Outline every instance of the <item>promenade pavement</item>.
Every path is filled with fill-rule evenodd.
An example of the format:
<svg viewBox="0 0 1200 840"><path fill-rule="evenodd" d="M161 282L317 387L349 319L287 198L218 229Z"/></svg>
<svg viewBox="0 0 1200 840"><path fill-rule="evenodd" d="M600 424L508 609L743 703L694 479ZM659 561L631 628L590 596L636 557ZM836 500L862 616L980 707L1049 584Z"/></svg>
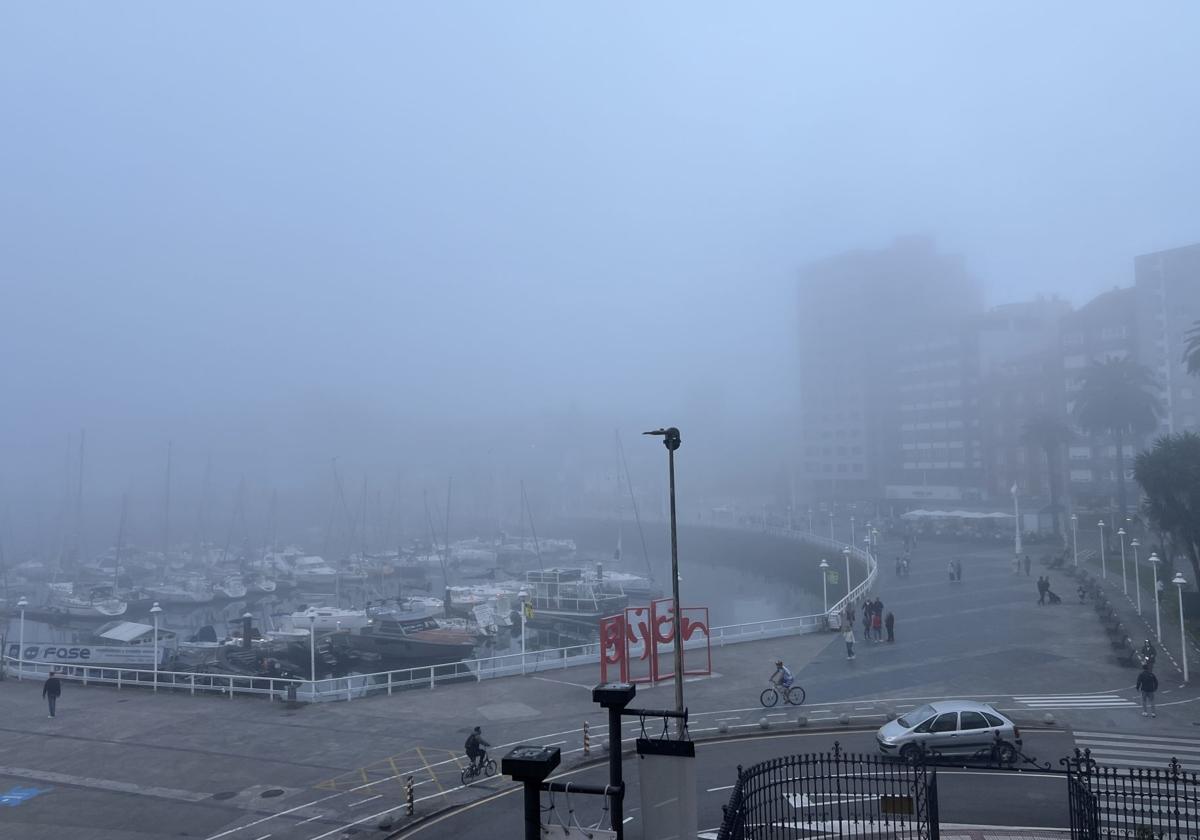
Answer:
<svg viewBox="0 0 1200 840"><path fill-rule="evenodd" d="M463 788L459 780L461 744L472 726L481 725L496 757L517 742L559 745L570 764L582 760L582 723L589 720L593 759L603 757L603 715L590 701L590 689L600 676L595 665L522 677L454 684L365 699L295 708L261 699L200 697L67 683L57 719L47 719L38 682L0 682L0 724L4 745L0 766L0 838L57 838L63 835L111 840L177 837L241 840L383 836L379 824L403 825L404 779L413 776L416 820L504 788L507 782L497 777ZM888 713L947 695L988 699L1029 726L1050 712L1061 725L1100 735L1134 737L1146 763L1164 763L1172 747L1197 737L1195 691L1164 685L1158 719L1141 718L1132 689L1135 670L1118 666L1091 608L1069 603L1038 607L1034 577L1013 574L1006 550L933 544L919 547L909 578L891 575L892 546L883 546L879 592L897 619L896 644L861 641L855 661L846 660L840 634L816 634L713 648L713 676L689 680L685 693L696 737L794 729L801 713L810 727L841 727L840 715L851 715L851 725L877 726ZM804 707L763 710L757 699L777 656L785 659L809 694ZM639 690L637 706L669 707L673 688L666 684ZM951 556L963 560L964 581L950 584L944 567ZM630 721L622 740L635 737L639 722Z"/></svg>

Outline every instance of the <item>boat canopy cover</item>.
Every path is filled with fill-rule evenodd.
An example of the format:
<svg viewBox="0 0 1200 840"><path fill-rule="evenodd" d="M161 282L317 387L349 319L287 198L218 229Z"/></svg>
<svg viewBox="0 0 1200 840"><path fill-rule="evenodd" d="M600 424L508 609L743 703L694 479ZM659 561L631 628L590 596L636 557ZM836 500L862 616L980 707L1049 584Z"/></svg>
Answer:
<svg viewBox="0 0 1200 840"><path fill-rule="evenodd" d="M135 622L124 621L119 623L99 634L101 638L127 643L153 633L153 626Z"/></svg>

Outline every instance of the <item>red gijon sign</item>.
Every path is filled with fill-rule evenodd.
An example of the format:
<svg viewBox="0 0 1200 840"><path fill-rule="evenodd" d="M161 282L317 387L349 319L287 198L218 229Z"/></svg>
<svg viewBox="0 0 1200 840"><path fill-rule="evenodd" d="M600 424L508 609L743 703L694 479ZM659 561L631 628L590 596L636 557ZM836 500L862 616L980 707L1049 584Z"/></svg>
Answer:
<svg viewBox="0 0 1200 840"><path fill-rule="evenodd" d="M632 607L619 614L602 619L600 625L601 661L601 682L651 683L674 677L674 608L672 599L659 599L644 607ZM708 607L685 607L681 609L680 620L683 645L683 673L687 676L711 674L711 648Z"/></svg>

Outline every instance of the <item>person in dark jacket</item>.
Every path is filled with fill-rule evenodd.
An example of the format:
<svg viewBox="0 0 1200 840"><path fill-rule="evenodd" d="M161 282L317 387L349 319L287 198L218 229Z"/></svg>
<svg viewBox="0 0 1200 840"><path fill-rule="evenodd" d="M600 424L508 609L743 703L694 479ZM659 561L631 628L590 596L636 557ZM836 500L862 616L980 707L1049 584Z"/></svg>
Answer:
<svg viewBox="0 0 1200 840"><path fill-rule="evenodd" d="M885 625L887 633L887 642L891 643L894 642L894 628L895 618L893 613L889 611L886 616L885 621Z"/></svg>
<svg viewBox="0 0 1200 840"><path fill-rule="evenodd" d="M1146 663L1139 675L1136 682L1136 688L1141 694L1143 709L1142 716L1156 717L1156 712L1154 695L1158 687L1158 680L1152 671L1149 663Z"/></svg>
<svg viewBox="0 0 1200 840"><path fill-rule="evenodd" d="M55 672L51 671L49 676L43 686L42 696L47 700L49 713L48 717L54 718L56 714L56 703L58 698L61 694L61 683Z"/></svg>

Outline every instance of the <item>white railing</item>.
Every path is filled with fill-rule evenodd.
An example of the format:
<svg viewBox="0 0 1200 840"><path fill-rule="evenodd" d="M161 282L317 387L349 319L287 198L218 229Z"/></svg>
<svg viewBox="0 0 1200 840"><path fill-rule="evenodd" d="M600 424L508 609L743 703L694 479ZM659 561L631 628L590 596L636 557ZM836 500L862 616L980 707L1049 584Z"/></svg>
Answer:
<svg viewBox="0 0 1200 840"><path fill-rule="evenodd" d="M37 662L4 657L10 673L19 678L42 679L53 669L63 676L84 683L115 685L118 689L128 686L224 695L231 698L236 694L269 696L272 700L293 698L302 702L346 700L413 689L433 690L441 683L473 681L542 672L599 662L600 648L598 642L583 645L494 656L430 666L322 679L318 681L225 674L212 674ZM830 607L828 613L759 621L710 628L710 641L719 646L770 638L818 632L830 626L830 616L841 615L847 602L861 599L874 585L878 572L876 560L862 549L851 547L851 556L867 568L866 578ZM777 527L751 529L827 548L840 558L845 545L827 538ZM694 638L685 643L685 648L701 647L705 640Z"/></svg>

